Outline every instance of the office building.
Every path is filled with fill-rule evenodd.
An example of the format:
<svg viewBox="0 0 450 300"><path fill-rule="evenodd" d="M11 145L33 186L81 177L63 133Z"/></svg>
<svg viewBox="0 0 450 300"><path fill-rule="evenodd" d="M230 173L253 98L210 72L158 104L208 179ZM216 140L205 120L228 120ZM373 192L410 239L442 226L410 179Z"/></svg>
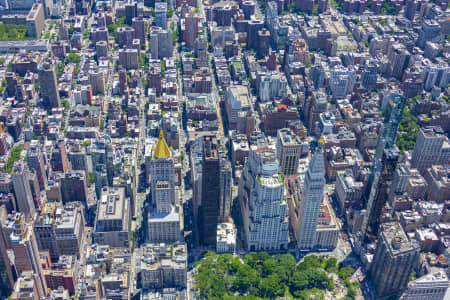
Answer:
<svg viewBox="0 0 450 300"><path fill-rule="evenodd" d="M243 222L242 224L245 246L250 251L273 250L278 250L287 249L289 238L288 206L285 198L284 185L284 177L279 171L279 165L276 154L274 143L270 143L262 134L253 138L251 144L248 159L240 178L239 187L239 198Z"/></svg>
<svg viewBox="0 0 450 300"><path fill-rule="evenodd" d="M337 172L335 187L336 196L339 207L339 215L344 215L348 208L354 205L359 203L363 195L364 189L364 183L356 179L351 169L345 169L347 170Z"/></svg>
<svg viewBox="0 0 450 300"><path fill-rule="evenodd" d="M176 245L166 244L145 244L140 248L136 250L137 254L136 271L139 275L140 284L142 288L147 290L151 289L176 288L182 288L186 287L187 273L187 248L185 244L181 243Z"/></svg>
<svg viewBox="0 0 450 300"><path fill-rule="evenodd" d="M287 95L287 81L284 75L278 72L274 71L269 73L263 73L259 74L260 78L259 80L258 95L261 102L270 102L276 99L284 99Z"/></svg>
<svg viewBox="0 0 450 300"><path fill-rule="evenodd" d="M323 201L320 208L319 216L316 229L316 237L315 248L322 250L326 250L331 251L336 248L338 241L341 228L334 213L334 211L331 205L328 197L324 197Z"/></svg>
<svg viewBox="0 0 450 300"><path fill-rule="evenodd" d="M423 172L429 167L434 164L442 163L443 164L448 163L448 158L441 156L444 144L449 144L448 138L444 134L443 130L439 127L426 127L420 129L412 155L411 163L411 167L419 169L419 171Z"/></svg>
<svg viewBox="0 0 450 300"><path fill-rule="evenodd" d="M301 197L298 227L299 225L298 248L301 250L312 250L316 245L316 230L318 222L321 203L322 205L325 182L325 172L323 148L324 141L323 136L319 142L319 148L314 154L309 164L308 170L306 174L304 186Z"/></svg>
<svg viewBox="0 0 450 300"><path fill-rule="evenodd" d="M298 172L298 165L301 153L302 153L302 145L299 137L295 134L289 128L279 129L277 135L277 158L280 163L281 172L286 176L296 175Z"/></svg>
<svg viewBox="0 0 450 300"><path fill-rule="evenodd" d="M444 300L446 295L447 290L449 286L449 279L447 275L443 270L438 270L440 271L432 272L417 279L413 281L409 282L408 287L402 298L404 300Z"/></svg>
<svg viewBox="0 0 450 300"><path fill-rule="evenodd" d="M155 3L155 10L154 25L158 27L160 27L164 29L167 29L167 3L165 2L159 2Z"/></svg>
<svg viewBox="0 0 450 300"><path fill-rule="evenodd" d="M148 226L147 231L147 242L152 243L174 243L179 242L183 240L180 221L180 215L177 211L176 207L170 206L171 211L167 213L158 213L154 210L149 213L147 221Z"/></svg>
<svg viewBox="0 0 450 300"><path fill-rule="evenodd" d="M206 136L203 141L202 164L202 201L201 199L202 207L202 215L200 229L201 229L200 240L203 245L216 245L216 235L217 225L219 222L219 204L221 192L220 183L221 160L219 157L218 141L216 137L210 136Z"/></svg>
<svg viewBox="0 0 450 300"><path fill-rule="evenodd" d="M19 300L23 299L36 300L44 299L46 295L47 291L42 289L42 285L40 285L40 280L37 275L32 271L24 271L17 280L13 292L9 298L12 300Z"/></svg>
<svg viewBox="0 0 450 300"><path fill-rule="evenodd" d="M379 236L375 252L369 271L372 282L379 297L385 297L393 295L400 295L406 288L413 270L417 265L419 258L420 248L415 240L410 240L403 230L402 226L397 222L386 223L381 225L381 232Z"/></svg>
<svg viewBox="0 0 450 300"><path fill-rule="evenodd" d="M64 140L57 140L55 144L51 154L51 166L53 171L63 172L67 172L68 170L68 165L66 151L65 144Z"/></svg>
<svg viewBox="0 0 450 300"><path fill-rule="evenodd" d="M25 272L29 271L33 272L36 285L40 291L39 295L44 295L47 291L46 283L43 277L42 268L40 261L39 251L34 232L31 224L27 224L22 215L16 215L17 218L14 224L14 229L9 236L11 244L12 252L14 253L15 267L18 274L22 274Z"/></svg>
<svg viewBox="0 0 450 300"><path fill-rule="evenodd" d="M60 107L60 100L56 75L56 65L48 63L44 63L39 70L40 94L43 99L44 105L51 108Z"/></svg>
<svg viewBox="0 0 450 300"><path fill-rule="evenodd" d="M37 179L42 190L47 187L47 177L44 156L41 147L40 143L36 140L32 140L28 149L27 154L27 161L29 168L36 172Z"/></svg>
<svg viewBox="0 0 450 300"><path fill-rule="evenodd" d="M44 8L42 4L40 3L34 3L28 14L26 18L27 32L27 36L33 37L36 38L40 38L45 26L45 21Z"/></svg>
<svg viewBox="0 0 450 300"><path fill-rule="evenodd" d="M235 227L233 223L219 223L217 227L217 235L216 252L219 253L235 253L236 249L236 234L237 232Z"/></svg>
<svg viewBox="0 0 450 300"><path fill-rule="evenodd" d="M161 129L157 144L152 149L151 159L146 162L149 166L149 180L152 193L152 202L155 203L156 212L159 214L170 213L172 204L175 204L175 190L174 192L175 176L174 163L171 148L169 148L166 141L162 130Z"/></svg>
<svg viewBox="0 0 450 300"><path fill-rule="evenodd" d="M8 256L7 251L7 246L6 241L0 234L0 292L0 298L6 299L10 294L14 286L14 280L13 269ZM0 233L1 235L3 231L2 224L0 223Z"/></svg>
<svg viewBox="0 0 450 300"><path fill-rule="evenodd" d="M19 11L27 11L31 9L34 4L35 4L36 0L6 0L9 9Z"/></svg>
<svg viewBox="0 0 450 300"><path fill-rule="evenodd" d="M379 67L376 61L367 60L363 71L361 75L361 80L363 87L367 89L368 91L372 91L376 89L377 80L378 76L378 71Z"/></svg>
<svg viewBox="0 0 450 300"><path fill-rule="evenodd" d="M342 66L335 66L331 73L329 81L329 87L332 93L334 99L341 99L353 91L353 88L356 81L355 71L350 68L346 68Z"/></svg>
<svg viewBox="0 0 450 300"><path fill-rule="evenodd" d="M64 174L60 181L61 191L63 204L64 203L77 201L83 203L86 207L87 203L87 198L88 190L87 181L86 177L85 172L80 172L72 171Z"/></svg>
<svg viewBox="0 0 450 300"><path fill-rule="evenodd" d="M232 193L232 171L231 164L228 160L222 159L220 163L220 180L219 185L220 189L219 202L219 214L218 216L219 222L227 222L231 217Z"/></svg>
<svg viewBox="0 0 450 300"><path fill-rule="evenodd" d="M128 248L130 244L131 216L129 201L129 199L125 197L125 189L122 187L103 187L101 191L100 202L99 200L93 234L93 241L101 245L108 245L111 247L121 247Z"/></svg>
<svg viewBox="0 0 450 300"><path fill-rule="evenodd" d="M99 70L90 70L89 73L89 81L91 85L93 95L101 94L104 95L105 93L105 82L104 75L103 71Z"/></svg>
<svg viewBox="0 0 450 300"><path fill-rule="evenodd" d="M424 47L427 41L431 41L435 38L439 36L441 29L440 23L435 20L429 19L425 19L420 30L419 31L419 35L417 41L417 45L420 47Z"/></svg>
<svg viewBox="0 0 450 300"><path fill-rule="evenodd" d="M48 251L53 262L57 262L61 255L73 255L79 257L84 233L85 220L84 219L84 207L79 203L74 202L66 204L64 207L58 207L56 203L48 202L44 204L42 213L37 218L34 224L34 231L38 247L42 251Z"/></svg>
<svg viewBox="0 0 450 300"><path fill-rule="evenodd" d="M17 204L17 208L19 212L22 212L27 220L31 219L33 217L36 210L32 192L29 180L31 173L30 171L23 162L16 162L13 167L12 174L12 181L14 193Z"/></svg>
<svg viewBox="0 0 450 300"><path fill-rule="evenodd" d="M242 123L245 122L245 118L252 109L248 89L246 86L240 85L233 85L228 87L226 93L225 105L228 123L229 129L234 130L240 128Z"/></svg>

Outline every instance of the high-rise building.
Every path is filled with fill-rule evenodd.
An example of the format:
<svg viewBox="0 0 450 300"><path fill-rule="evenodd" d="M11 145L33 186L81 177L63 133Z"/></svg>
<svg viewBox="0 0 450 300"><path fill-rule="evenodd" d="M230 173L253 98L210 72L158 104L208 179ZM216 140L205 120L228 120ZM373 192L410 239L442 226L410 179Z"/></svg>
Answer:
<svg viewBox="0 0 450 300"><path fill-rule="evenodd" d="M322 137L319 141L319 148L313 156L309 164L305 179L304 188L302 192L300 206L298 227L299 225L298 247L302 250L309 250L314 248L316 244L316 229L320 212L320 208L323 198L325 182L325 172L323 148L324 141Z"/></svg>
<svg viewBox="0 0 450 300"><path fill-rule="evenodd" d="M232 171L231 164L228 160L222 159L220 165L221 163L220 170L220 188L219 211L219 222L227 222L231 216L232 192Z"/></svg>
<svg viewBox="0 0 450 300"><path fill-rule="evenodd" d="M25 215L26 219L30 219L34 216L35 210L35 206L29 180L28 181L30 171L23 162L16 162L13 167L12 178L14 193L17 204L17 209Z"/></svg>
<svg viewBox="0 0 450 300"><path fill-rule="evenodd" d="M60 107L60 100L56 75L55 65L48 63L44 63L41 67L39 71L39 75L40 89L41 96L45 105L52 108L56 107Z"/></svg>
<svg viewBox="0 0 450 300"><path fill-rule="evenodd" d="M65 144L63 140L60 140L56 142L51 155L51 162L52 170L54 171L63 172L67 172L68 170L67 156L66 153Z"/></svg>
<svg viewBox="0 0 450 300"><path fill-rule="evenodd" d="M9 10L15 10L28 11L32 7L35 2L38 2L35 0L7 0Z"/></svg>
<svg viewBox="0 0 450 300"><path fill-rule="evenodd" d="M389 69L390 67L390 75L400 80L402 78L404 71L408 66L411 55L403 44L395 43L390 46L387 56L390 64Z"/></svg>
<svg viewBox="0 0 450 300"><path fill-rule="evenodd" d="M196 40L198 35L198 31L199 15L195 14L192 10L184 19L184 24L183 39L186 44L187 47L192 48L193 48L195 40Z"/></svg>
<svg viewBox="0 0 450 300"><path fill-rule="evenodd" d="M30 223L26 223L22 216L18 215L14 225L14 230L10 235L11 247L14 254L16 271L19 274L26 271L30 271L34 272L36 282L40 290L46 293L46 284L43 275L41 262L40 261L38 245L36 241L35 234Z"/></svg>
<svg viewBox="0 0 450 300"><path fill-rule="evenodd" d="M27 35L32 37L39 38L41 38L40 37L45 25L45 21L44 8L42 4L40 3L34 3L28 14L26 18L27 31Z"/></svg>
<svg viewBox="0 0 450 300"><path fill-rule="evenodd" d="M96 50L97 58L106 57L108 56L108 43L105 41L97 41L96 44Z"/></svg>
<svg viewBox="0 0 450 300"><path fill-rule="evenodd" d="M407 289L402 298L402 299L407 300L444 300L449 286L449 279L446 274L443 270L438 270L440 271L430 273L415 280L409 283Z"/></svg>
<svg viewBox="0 0 450 300"><path fill-rule="evenodd" d="M275 145L267 140L263 135L257 136L255 135L252 139L248 158L242 174L240 178L239 189L239 197L242 215L244 238L245 245L249 251L274 250L287 249L289 241L289 231L287 218L288 214L288 207L284 191L284 177L279 171L279 164L276 156Z"/></svg>
<svg viewBox="0 0 450 300"><path fill-rule="evenodd" d="M425 19L420 30L419 31L419 35L417 41L417 45L420 47L424 47L426 42L430 41L439 36L441 29L441 27L439 23L435 20L429 19Z"/></svg>
<svg viewBox="0 0 450 300"><path fill-rule="evenodd" d="M141 45L145 43L145 36L146 32L145 27L146 29L146 24L143 18L144 17L137 17L132 19L133 24L132 25L135 31L135 38L139 39L141 41Z"/></svg>
<svg viewBox="0 0 450 300"><path fill-rule="evenodd" d="M221 192L220 187L220 162L218 144L217 138L212 136L208 136L203 139L202 168L202 210L201 208L202 215L200 228L201 228L200 240L202 244L209 245L216 245L216 233L217 225L219 222L219 204Z"/></svg>
<svg viewBox="0 0 450 300"><path fill-rule="evenodd" d="M87 205L88 186L86 177L85 172L80 172L73 171L65 173L60 182L62 199L63 203L71 202L75 201L83 203L85 205Z"/></svg>
<svg viewBox="0 0 450 300"><path fill-rule="evenodd" d="M369 91L376 89L376 86L378 74L378 66L376 61L372 61L368 60L370 61L366 61L363 72L362 71L361 79L363 87L367 89Z"/></svg>
<svg viewBox="0 0 450 300"><path fill-rule="evenodd" d="M159 136L159 139L156 146L153 150L151 161L148 161L149 165L149 170L150 176L149 180L152 193L152 202L155 203L157 214L169 213L173 204L175 203L175 190L174 192L175 176L174 163L171 150L168 146L161 129Z"/></svg>
<svg viewBox="0 0 450 300"><path fill-rule="evenodd" d="M126 16L125 22L126 24L131 25L132 23L132 19L136 17L137 15L137 2L132 0L130 0L125 3L125 18Z"/></svg>
<svg viewBox="0 0 450 300"><path fill-rule="evenodd" d="M416 0L407 0L405 4L404 15L404 17L411 21L413 20L419 4Z"/></svg>
<svg viewBox="0 0 450 300"><path fill-rule="evenodd" d="M418 138L417 136L416 144L412 153L411 166L418 169L422 172L432 165L440 163L448 163L448 157L446 161L442 161L446 158L441 156L444 143L449 143L447 138L444 134L442 128L438 127L431 127L420 128Z"/></svg>
<svg viewBox="0 0 450 300"><path fill-rule="evenodd" d="M119 65L127 69L127 70L132 69L137 69L138 67L139 61L138 50L136 49L120 49L119 52Z"/></svg>
<svg viewBox="0 0 450 300"><path fill-rule="evenodd" d="M350 68L345 68L342 66L336 66L331 72L329 85L334 98L337 99L345 98L346 95L353 91L353 88L356 80L355 75L355 71Z"/></svg>
<svg viewBox="0 0 450 300"><path fill-rule="evenodd" d="M28 149L27 154L27 160L28 166L32 169L36 171L36 175L41 189L45 189L47 186L47 176L46 172L44 156L41 150L41 146L37 140L32 140Z"/></svg>
<svg viewBox="0 0 450 300"><path fill-rule="evenodd" d="M47 202L44 206L41 214L36 219L34 225L34 231L37 244L41 251L48 251L53 262L57 262L61 255L74 255L79 257L84 233L85 220L84 217L84 207L80 203L74 202L69 203L62 207L57 207L57 203Z"/></svg>
<svg viewBox="0 0 450 300"><path fill-rule="evenodd" d="M369 273L373 284L379 297L384 297L402 293L405 289L410 278L411 273L418 263L420 252L420 248L418 244L415 240L410 240L398 222L392 222L381 225L381 229L372 263L371 262Z"/></svg>
<svg viewBox="0 0 450 300"><path fill-rule="evenodd" d="M103 187L98 205L93 235L93 240L100 245L108 245L111 247L121 247L128 248L130 242L131 220L130 201L125 196L125 189L122 187Z"/></svg>
<svg viewBox="0 0 450 300"><path fill-rule="evenodd" d="M153 206L149 212L148 225L148 234L147 241L154 243L172 243L181 240L180 215L176 209L175 192L175 174L173 157L171 148L169 148L166 141L162 130L161 129L156 147L151 148L152 152L145 164L149 165L150 185L152 193L152 200Z"/></svg>
<svg viewBox="0 0 450 300"><path fill-rule="evenodd" d="M277 136L277 157L280 164L281 172L286 176L294 175L297 174L298 165L300 156L302 152L302 145L300 140L298 136L291 131L293 130L286 128L278 130Z"/></svg>
<svg viewBox="0 0 450 300"><path fill-rule="evenodd" d="M155 16L154 20L155 26L160 27L164 29L167 29L167 3L165 2L159 2L155 3Z"/></svg>
<svg viewBox="0 0 450 300"><path fill-rule="evenodd" d="M0 298L6 299L10 294L14 286L14 282L13 271L7 252L6 242L3 236L2 224L0 221Z"/></svg>
<svg viewBox="0 0 450 300"><path fill-rule="evenodd" d="M152 27L150 37L150 41L151 55L153 59L161 59L167 57L171 57L173 53L173 49L172 32L171 30L165 30L158 27Z"/></svg>
<svg viewBox="0 0 450 300"><path fill-rule="evenodd" d="M101 94L105 94L105 82L104 75L103 71L99 70L90 70L89 73L89 81L91 85L93 95Z"/></svg>

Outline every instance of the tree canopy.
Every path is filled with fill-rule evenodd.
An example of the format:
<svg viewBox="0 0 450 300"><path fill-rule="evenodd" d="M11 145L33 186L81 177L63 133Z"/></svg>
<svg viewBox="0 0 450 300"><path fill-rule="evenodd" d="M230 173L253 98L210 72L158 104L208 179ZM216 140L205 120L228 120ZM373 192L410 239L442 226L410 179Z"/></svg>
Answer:
<svg viewBox="0 0 450 300"><path fill-rule="evenodd" d="M203 259L196 264L198 272L195 278L195 285L200 290L200 299L271 299L289 294L301 299L309 299L313 296L317 299L323 299L325 289L331 290L335 287L333 281L324 270L326 268L338 271L336 258L327 259L312 255L306 257L301 263L297 263L294 257L289 254L280 254L272 256L265 252L245 255L244 259L227 254L218 255L213 252L208 252ZM341 272L346 277L350 270L345 269Z"/></svg>

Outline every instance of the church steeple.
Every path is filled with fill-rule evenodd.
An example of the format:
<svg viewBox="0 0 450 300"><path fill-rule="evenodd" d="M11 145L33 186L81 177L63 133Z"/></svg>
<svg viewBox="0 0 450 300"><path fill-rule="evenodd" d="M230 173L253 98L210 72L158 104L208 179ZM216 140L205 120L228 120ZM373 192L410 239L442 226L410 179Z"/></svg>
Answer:
<svg viewBox="0 0 450 300"><path fill-rule="evenodd" d="M154 153L154 157L159 158L168 158L170 155L170 150L164 137L163 130L160 130L159 137L159 139L156 146L153 155Z"/></svg>

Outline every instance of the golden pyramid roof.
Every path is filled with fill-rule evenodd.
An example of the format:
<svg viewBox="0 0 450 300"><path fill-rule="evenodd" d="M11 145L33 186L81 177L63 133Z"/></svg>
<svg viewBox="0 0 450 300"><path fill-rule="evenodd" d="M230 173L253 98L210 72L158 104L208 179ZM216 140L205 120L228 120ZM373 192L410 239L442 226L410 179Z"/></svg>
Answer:
<svg viewBox="0 0 450 300"><path fill-rule="evenodd" d="M159 158L168 158L170 155L170 150L164 137L163 131L161 130L160 129L159 138L159 139L155 148L154 153L154 157Z"/></svg>

